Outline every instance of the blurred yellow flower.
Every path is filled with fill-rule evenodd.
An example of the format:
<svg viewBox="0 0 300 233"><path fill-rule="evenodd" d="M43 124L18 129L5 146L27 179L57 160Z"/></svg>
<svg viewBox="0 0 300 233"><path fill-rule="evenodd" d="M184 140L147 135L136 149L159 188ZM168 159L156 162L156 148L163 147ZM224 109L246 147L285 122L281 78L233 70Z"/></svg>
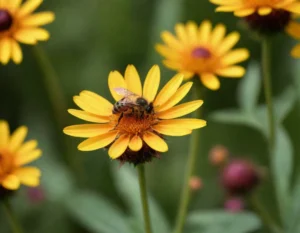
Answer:
<svg viewBox="0 0 300 233"><path fill-rule="evenodd" d="M268 15L272 13L272 11L281 10L294 13L300 13L300 2L297 0L210 0L210 2L220 6L216 8L216 11L221 12L234 12L234 15L238 17L245 17L250 15L254 13L257 13L262 16Z"/></svg>
<svg viewBox="0 0 300 233"><path fill-rule="evenodd" d="M32 13L44 0L28 0L23 4L21 5L22 0L0 0L0 62L6 65L11 58L17 65L21 62L23 57L21 48L18 42L29 44L35 44L39 41L44 41L49 39L49 33L44 29L38 27L52 22L55 18L54 13L50 12L44 12L33 14Z"/></svg>
<svg viewBox="0 0 300 233"><path fill-rule="evenodd" d="M226 29L223 24L219 24L213 29L210 21L204 21L199 27L193 22L188 22L186 25L182 24L175 25L176 37L167 31L162 32L161 36L166 45L160 44L156 45L156 50L167 59L162 62L169 68L175 70L183 74L185 79L191 79L195 74L199 75L201 81L206 87L212 90L217 90L220 86L220 82L217 77L217 75L231 78L241 78L245 73L245 69L242 67L234 64L244 61L249 57L249 53L247 49L243 48L231 50L234 45L238 42L240 37L239 33L235 32L230 33L228 36L225 36Z"/></svg>
<svg viewBox="0 0 300 233"><path fill-rule="evenodd" d="M180 74L174 76L157 95L160 79L160 68L155 64L149 71L145 80L143 88L141 82L138 72L133 65L128 65L126 69L124 77L118 72L114 71L109 74L108 81L110 91L116 102L115 106L102 97L90 91L82 91L79 95L74 97L74 102L83 110L69 109L69 113L79 118L96 124L85 124L69 126L64 129L64 133L73 136L78 137L89 138L78 145L78 149L82 151L90 151L105 147L109 147L108 154L113 159L118 159L122 162L130 162L136 164L150 161L153 156L158 156L158 152L167 152L168 146L162 135L175 136L183 136L191 133L193 129L204 127L206 125L206 121L199 119L182 118L178 119L174 119L188 114L199 108L203 102L202 100L197 100L175 106L178 103L186 96L192 85L191 81L180 86L184 77ZM127 91L129 95L121 95L117 90Z"/></svg>
<svg viewBox="0 0 300 233"><path fill-rule="evenodd" d="M286 32L290 35L296 39L300 40L300 23L299 23L295 21L291 21L286 28ZM300 44L298 44L292 49L291 54L292 56L296 58L300 58Z"/></svg>
<svg viewBox="0 0 300 233"><path fill-rule="evenodd" d="M9 127L6 121L1 120L0 123L0 184L6 189L11 190L15 190L19 188L20 184L23 184L28 186L35 187L39 185L41 172L38 168L30 166L24 168L23 166L35 160L41 156L41 150L37 149L37 140L31 140L24 143L24 140L27 134L27 127L23 126L19 127L10 137Z"/></svg>

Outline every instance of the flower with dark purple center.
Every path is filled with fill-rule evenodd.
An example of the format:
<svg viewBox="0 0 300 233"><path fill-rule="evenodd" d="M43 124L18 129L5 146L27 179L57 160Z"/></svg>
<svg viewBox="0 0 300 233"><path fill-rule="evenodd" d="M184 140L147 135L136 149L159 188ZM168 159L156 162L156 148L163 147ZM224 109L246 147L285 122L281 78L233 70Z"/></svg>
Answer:
<svg viewBox="0 0 300 233"><path fill-rule="evenodd" d="M245 194L251 191L256 187L260 180L260 176L258 171L257 169L253 164L246 160L240 160L242 159L238 160L234 160L228 163L224 168L221 175L221 181L223 186L228 193L233 194Z"/></svg>
<svg viewBox="0 0 300 233"><path fill-rule="evenodd" d="M0 12L0 32L6 31L7 30L11 28L9 27L11 27L13 23L13 19L9 12L7 10L1 9Z"/></svg>
<svg viewBox="0 0 300 233"><path fill-rule="evenodd" d="M250 28L259 32L259 33L266 34L270 34L277 33L283 31L291 19L291 13L285 10L284 10L278 9L280 10L273 10L270 14L266 15L260 15L256 12L244 18L247 23L250 27Z"/></svg>
<svg viewBox="0 0 300 233"><path fill-rule="evenodd" d="M192 53L192 57L195 58L210 58L211 56L211 54L209 50L203 47L198 47L194 49L193 49Z"/></svg>

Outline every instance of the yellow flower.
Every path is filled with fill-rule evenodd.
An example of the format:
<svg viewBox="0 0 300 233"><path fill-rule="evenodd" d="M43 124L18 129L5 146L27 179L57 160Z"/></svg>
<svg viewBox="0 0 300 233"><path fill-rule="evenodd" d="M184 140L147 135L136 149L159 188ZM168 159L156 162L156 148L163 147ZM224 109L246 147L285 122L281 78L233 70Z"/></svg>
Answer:
<svg viewBox="0 0 300 233"><path fill-rule="evenodd" d="M166 45L160 44L156 45L156 50L167 59L162 62L170 69L176 70L184 75L185 79L191 79L195 74L199 75L200 79L205 86L210 89L215 90L219 89L220 85L217 75L232 78L241 78L245 73L245 69L235 64L245 60L249 57L249 53L247 49L243 48L231 50L233 46L237 43L240 37L239 33L233 32L226 36L225 35L226 27L222 24L218 24L213 30L210 21L204 21L199 27L193 22L188 22L186 25L182 24L176 24L175 29L176 33L176 37L167 31L162 32L161 36Z"/></svg>
<svg viewBox="0 0 300 233"><path fill-rule="evenodd" d="M291 21L286 28L286 32L290 35L296 39L300 40L300 23L299 23L295 21ZM300 58L300 44L298 44L292 49L291 54L292 56L296 58Z"/></svg>
<svg viewBox="0 0 300 233"><path fill-rule="evenodd" d="M209 1L213 3L220 6L216 8L216 11L221 12L234 12L234 15L238 17L245 17L250 15L254 13L257 13L262 16L268 15L272 13L272 11L282 10L285 11L293 13L300 13L300 2L297 0L211 0Z"/></svg>
<svg viewBox="0 0 300 233"><path fill-rule="evenodd" d="M234 15L238 17L243 17L251 28L260 32L260 33L267 34L277 32L281 32L289 22L291 18L292 13L300 14L300 4L299 0L225 0L211 0L209 1L219 6L216 9L217 12L234 12Z"/></svg>
<svg viewBox="0 0 300 233"><path fill-rule="evenodd" d="M199 108L203 102L202 100L197 100L175 106L178 103L186 96L192 85L191 81L180 86L183 80L183 76L179 74L174 76L163 88L157 96L160 80L160 68L155 64L149 71L145 80L143 87L138 73L133 65L128 65L126 69L124 77L118 72L114 71L109 74L108 81L110 91L116 102L115 106L102 97L90 91L82 91L79 95L74 97L74 102L83 110L69 109L69 113L81 119L94 123L96 124L84 124L71 126L64 128L64 133L72 136L79 137L88 138L78 145L78 149L82 151L90 151L105 147L109 147L108 154L113 159L118 159L122 162L130 162L136 164L150 161L153 156L158 156L158 152L167 152L168 146L163 137L164 135L171 136L183 136L191 133L193 129L201 128L207 124L204 120L186 118L174 119L188 114ZM118 89L128 90L129 95L119 95ZM147 101L142 105L141 98ZM120 109L119 103L124 103Z"/></svg>
<svg viewBox="0 0 300 233"><path fill-rule="evenodd" d="M0 62L6 65L11 58L17 65L21 62L23 57L21 48L18 42L29 44L35 44L39 41L44 41L49 39L49 33L44 29L38 27L50 23L54 20L54 14L51 12L44 12L33 14L32 13L44 0L28 0L23 4L21 5L22 0L0 0Z"/></svg>
<svg viewBox="0 0 300 233"><path fill-rule="evenodd" d="M23 126L19 127L10 137L9 127L6 121L1 120L0 123L0 182L1 186L8 190L15 190L19 188L20 184L23 184L29 186L34 187L39 185L41 172L38 168L30 166L24 168L23 166L35 160L41 156L41 150L37 149L37 140L31 140L24 143L24 140L27 134L27 127Z"/></svg>

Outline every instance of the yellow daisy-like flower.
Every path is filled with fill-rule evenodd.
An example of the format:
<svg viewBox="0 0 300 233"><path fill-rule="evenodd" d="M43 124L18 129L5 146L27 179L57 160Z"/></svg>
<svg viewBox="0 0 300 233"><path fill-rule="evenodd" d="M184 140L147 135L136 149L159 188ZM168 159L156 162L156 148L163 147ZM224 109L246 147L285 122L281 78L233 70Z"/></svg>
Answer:
<svg viewBox="0 0 300 233"><path fill-rule="evenodd" d="M2 187L8 190L15 190L19 188L20 184L23 184L29 186L34 187L39 185L41 173L39 169L31 166L23 167L27 164L35 160L41 156L41 150L37 149L37 140L31 140L24 143L24 140L27 134L27 127L23 126L19 127L10 137L10 133L8 123L2 120L0 122L0 183Z"/></svg>
<svg viewBox="0 0 300 233"><path fill-rule="evenodd" d="M225 0L211 0L209 1L219 6L216 9L217 12L234 12L234 15L238 17L243 17L252 29L257 30L262 33L271 33L278 32L282 31L289 22L291 18L292 13L300 14L300 4L299 0Z"/></svg>
<svg viewBox="0 0 300 233"><path fill-rule="evenodd" d="M194 111L202 105L203 100L197 100L182 104L176 106L186 95L192 86L192 82L185 83L184 85L180 86L183 80L183 75L179 74L174 76L163 88L157 96L160 80L160 70L158 66L154 65L147 74L143 87L138 73L133 65L128 65L126 69L124 77L118 72L114 71L109 74L108 81L110 91L116 102L115 106L102 97L90 91L82 91L79 95L74 97L74 102L83 110L69 109L69 113L81 119L94 123L96 124L84 124L71 126L64 128L64 133L73 136L78 137L89 138L78 145L78 149L82 151L90 151L102 148L109 147L108 154L113 159L118 159L122 162L130 162L136 164L150 161L153 156L158 156L158 152L167 152L168 146L162 135L173 136L183 136L191 133L193 129L204 127L206 125L206 121L200 119L178 118ZM120 94L119 90L122 90L126 95Z"/></svg>
<svg viewBox="0 0 300 233"><path fill-rule="evenodd" d="M49 39L49 33L44 29L38 27L50 23L54 20L54 13L50 12L44 12L33 14L32 13L44 0L28 0L23 4L21 6L22 0L0 0L0 62L6 65L11 58L17 65L21 62L23 57L21 48L18 42L29 44L35 44L39 41L44 41Z"/></svg>
<svg viewBox="0 0 300 233"><path fill-rule="evenodd" d="M216 75L231 78L241 78L245 73L245 69L242 67L235 64L245 60L249 57L249 53L247 49L243 48L231 50L234 45L238 42L240 37L239 33L234 32L225 37L226 29L223 24L218 24L213 30L211 22L205 20L199 27L193 22L188 22L186 25L182 24L176 24L175 29L176 37L167 31L162 32L161 36L163 41L165 42L165 45L160 44L156 45L156 50L167 59L162 62L169 68L184 74L185 79L191 79L195 74L199 75L201 81L206 87L212 90L217 90L220 86L220 82Z"/></svg>
<svg viewBox="0 0 300 233"><path fill-rule="evenodd" d="M221 12L234 12L234 15L240 17L245 17L250 15L254 13L257 13L262 16L271 14L273 10L282 10L287 11L293 13L300 13L300 2L297 0L211 0L209 1L213 3L220 6L216 8L216 11Z"/></svg>
<svg viewBox="0 0 300 233"><path fill-rule="evenodd" d="M300 40L300 23L299 23L295 21L291 21L286 28L286 32L294 38L298 40ZM300 58L300 44L298 44L292 49L291 54L292 56L296 58Z"/></svg>

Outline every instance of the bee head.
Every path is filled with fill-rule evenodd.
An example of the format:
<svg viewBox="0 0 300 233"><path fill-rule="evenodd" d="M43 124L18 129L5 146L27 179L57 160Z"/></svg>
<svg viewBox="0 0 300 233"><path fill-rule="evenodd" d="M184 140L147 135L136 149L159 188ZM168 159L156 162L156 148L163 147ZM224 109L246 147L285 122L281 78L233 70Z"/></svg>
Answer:
<svg viewBox="0 0 300 233"><path fill-rule="evenodd" d="M148 104L147 100L141 97L140 97L136 99L136 104L141 105L139 106L144 106L148 105Z"/></svg>

